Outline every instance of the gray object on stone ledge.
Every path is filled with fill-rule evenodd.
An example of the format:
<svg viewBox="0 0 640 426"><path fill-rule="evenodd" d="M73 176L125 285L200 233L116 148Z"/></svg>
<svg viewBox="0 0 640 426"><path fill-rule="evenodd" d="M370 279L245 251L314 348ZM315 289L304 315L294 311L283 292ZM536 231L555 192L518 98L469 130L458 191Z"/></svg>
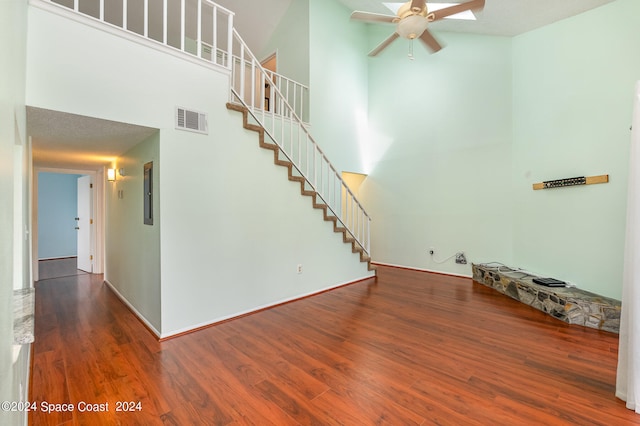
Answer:
<svg viewBox="0 0 640 426"><path fill-rule="evenodd" d="M492 288L514 299L533 307L569 324L575 324L615 333L619 333L621 305L620 301L575 288L569 287L548 287L533 283L532 279L536 277L528 274L520 274L525 276L516 278L508 275L517 275L518 271L504 266L498 267L479 264L472 264L473 280L484 285ZM509 271L500 271L501 267Z"/></svg>

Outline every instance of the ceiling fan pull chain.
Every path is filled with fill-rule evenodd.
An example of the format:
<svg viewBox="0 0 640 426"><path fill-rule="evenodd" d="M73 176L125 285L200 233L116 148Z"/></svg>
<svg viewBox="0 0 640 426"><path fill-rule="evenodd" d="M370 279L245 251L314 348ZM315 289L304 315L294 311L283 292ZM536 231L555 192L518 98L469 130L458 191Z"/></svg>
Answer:
<svg viewBox="0 0 640 426"><path fill-rule="evenodd" d="M414 41L414 39L411 39L410 41L409 48L409 52L408 56L410 60L414 60L415 59L413 51Z"/></svg>

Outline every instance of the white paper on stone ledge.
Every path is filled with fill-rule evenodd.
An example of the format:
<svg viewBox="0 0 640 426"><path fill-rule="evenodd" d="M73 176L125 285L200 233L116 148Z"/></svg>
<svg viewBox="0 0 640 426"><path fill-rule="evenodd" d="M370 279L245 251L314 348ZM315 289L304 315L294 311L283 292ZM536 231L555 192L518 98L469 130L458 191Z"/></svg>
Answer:
<svg viewBox="0 0 640 426"><path fill-rule="evenodd" d="M616 396L625 401L628 408L640 414L640 267L640 100L640 80L635 86L631 139L627 204L627 215L623 278L622 303L616 389Z"/></svg>

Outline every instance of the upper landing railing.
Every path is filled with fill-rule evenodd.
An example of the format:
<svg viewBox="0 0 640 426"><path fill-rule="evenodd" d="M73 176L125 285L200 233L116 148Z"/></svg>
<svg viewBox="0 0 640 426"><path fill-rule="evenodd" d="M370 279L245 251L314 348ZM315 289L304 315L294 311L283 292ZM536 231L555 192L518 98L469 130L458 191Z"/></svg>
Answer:
<svg viewBox="0 0 640 426"><path fill-rule="evenodd" d="M209 0L30 0L32 4L52 5L60 10L68 10L154 42L231 70L232 65L228 55L232 51L234 20L235 13ZM270 72L271 82L284 94L298 116L307 119L306 109L308 105L308 87L276 73ZM264 101L266 107L277 114L285 108L270 99L268 89Z"/></svg>
<svg viewBox="0 0 640 426"><path fill-rule="evenodd" d="M66 8L109 25L143 37L169 47L195 56L231 70L228 51L231 52L232 34L234 13L208 0L36 0L31 3L46 3Z"/></svg>

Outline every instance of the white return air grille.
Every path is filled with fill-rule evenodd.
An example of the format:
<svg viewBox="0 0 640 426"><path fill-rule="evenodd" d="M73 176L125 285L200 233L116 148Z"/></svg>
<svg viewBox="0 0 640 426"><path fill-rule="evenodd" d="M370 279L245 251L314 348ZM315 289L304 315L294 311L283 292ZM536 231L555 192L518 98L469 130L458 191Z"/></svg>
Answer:
<svg viewBox="0 0 640 426"><path fill-rule="evenodd" d="M203 113L187 109L180 107L176 107L176 129L196 132L206 134L208 134L207 115Z"/></svg>

